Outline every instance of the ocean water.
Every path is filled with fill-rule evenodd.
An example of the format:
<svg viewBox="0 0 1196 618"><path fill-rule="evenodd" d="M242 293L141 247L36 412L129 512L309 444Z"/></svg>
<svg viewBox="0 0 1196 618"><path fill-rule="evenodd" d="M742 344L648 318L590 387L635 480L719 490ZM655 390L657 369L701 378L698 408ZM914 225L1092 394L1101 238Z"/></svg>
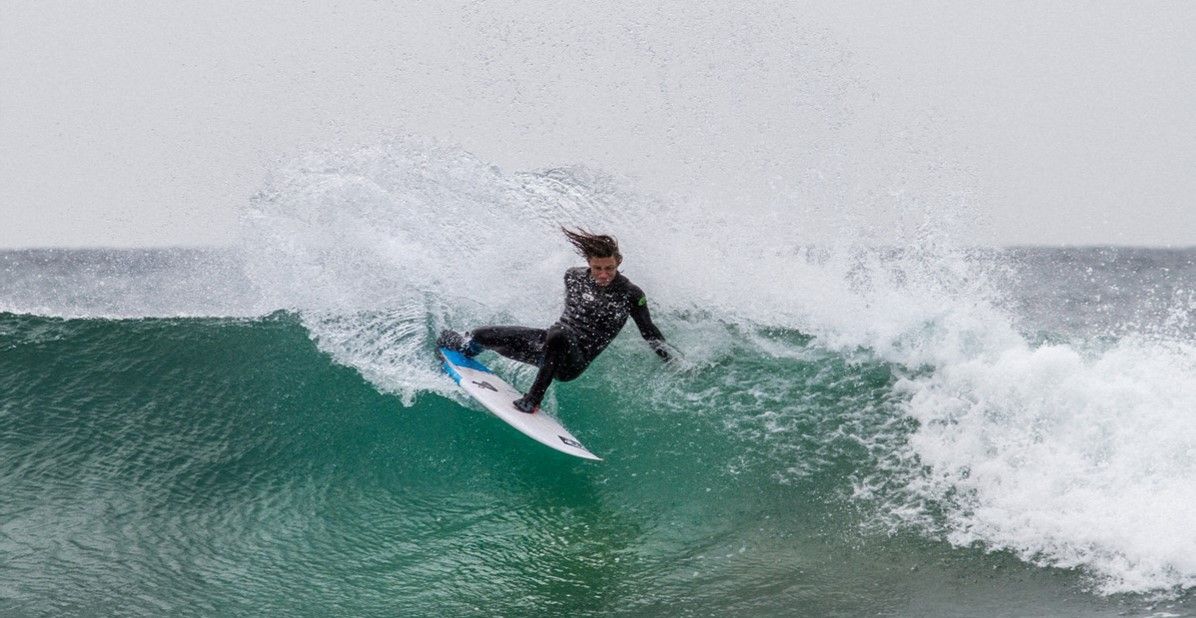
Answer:
<svg viewBox="0 0 1196 618"><path fill-rule="evenodd" d="M1118 248L976 250L951 245L949 231L932 229L899 246L869 248L850 234L818 246L799 242L775 212L694 214L673 203L636 196L621 183L584 167L509 174L451 148L388 144L356 151L314 154L280 170L246 208L237 244L212 250L27 250L0 253L0 615L379 615L1196 616L1196 289L1196 251ZM545 404L605 462L587 462L541 447L468 402L439 370L431 342L439 329L500 322L547 326L560 310L562 271L577 262L555 229L562 222L610 230L623 240L625 273L647 290L656 321L685 360L662 366L630 327L579 381L554 386ZM526 387L531 369L489 356L498 371Z"/></svg>

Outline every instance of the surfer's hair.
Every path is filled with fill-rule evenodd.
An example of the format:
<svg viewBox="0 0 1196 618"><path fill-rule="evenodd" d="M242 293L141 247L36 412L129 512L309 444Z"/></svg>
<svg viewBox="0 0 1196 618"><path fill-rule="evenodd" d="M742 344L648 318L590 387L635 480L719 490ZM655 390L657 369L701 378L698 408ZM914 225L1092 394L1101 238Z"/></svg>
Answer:
<svg viewBox="0 0 1196 618"><path fill-rule="evenodd" d="M621 263L622 259L617 240L613 236L595 234L581 228L572 231L562 225L561 230L579 254L587 259L614 257L616 261Z"/></svg>

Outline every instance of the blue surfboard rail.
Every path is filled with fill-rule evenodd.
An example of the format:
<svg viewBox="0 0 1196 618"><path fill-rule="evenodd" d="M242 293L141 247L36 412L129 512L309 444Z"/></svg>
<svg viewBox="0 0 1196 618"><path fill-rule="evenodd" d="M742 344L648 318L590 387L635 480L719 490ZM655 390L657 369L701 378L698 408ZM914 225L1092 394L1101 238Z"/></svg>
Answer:
<svg viewBox="0 0 1196 618"><path fill-rule="evenodd" d="M468 368L488 373L493 373L489 368L475 359L464 355L459 352L442 347L438 349L445 359L443 366L445 371L453 378L456 383L460 384L461 378L460 374L455 370L455 366Z"/></svg>

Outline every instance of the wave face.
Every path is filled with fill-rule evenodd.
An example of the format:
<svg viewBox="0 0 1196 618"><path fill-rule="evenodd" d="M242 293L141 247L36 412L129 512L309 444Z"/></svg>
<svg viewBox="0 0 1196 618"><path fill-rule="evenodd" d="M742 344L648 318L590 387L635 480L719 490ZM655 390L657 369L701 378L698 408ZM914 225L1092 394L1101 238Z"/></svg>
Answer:
<svg viewBox="0 0 1196 618"><path fill-rule="evenodd" d="M0 610L7 614L478 613L1077 615L1195 611L1196 547L1189 506L1196 502L1196 350L1191 321L1196 252L1098 249L985 251L959 249L934 216L914 226L905 245L870 250L848 225L835 241L811 246L778 211L696 213L672 202L639 196L623 182L580 167L507 174L455 148L393 141L361 151L314 153L280 170L246 210L239 244L215 251L23 251L0 254L0 550ZM561 272L577 262L556 229L563 224L609 230L622 240L625 273L648 291L655 319L686 362L664 368L629 328L579 381L553 387L546 404L606 462L590 465L539 447L465 400L436 365L431 342L438 329L500 322L546 326L560 312ZM495 358L496 369L526 387L531 369Z"/></svg>

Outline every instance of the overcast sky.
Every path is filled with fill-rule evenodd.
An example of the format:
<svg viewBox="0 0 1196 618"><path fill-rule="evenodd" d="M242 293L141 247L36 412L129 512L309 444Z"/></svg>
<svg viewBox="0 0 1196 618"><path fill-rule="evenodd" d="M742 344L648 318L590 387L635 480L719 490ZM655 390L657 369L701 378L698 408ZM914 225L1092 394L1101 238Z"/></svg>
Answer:
<svg viewBox="0 0 1196 618"><path fill-rule="evenodd" d="M824 198L832 209L859 196L857 208L888 208L883 197L911 190L918 200L965 194L978 221L964 241L1003 244L1079 244L1196 245L1196 3L1036 2L817 2L697 3L446 2L0 1L0 246L151 246L230 243L240 209L279 161L311 148L365 144L404 134L455 144L510 171L582 163L631 180L636 190L691 202L695 208L792 208L798 221ZM812 186L812 177L840 185L829 193Z"/></svg>

